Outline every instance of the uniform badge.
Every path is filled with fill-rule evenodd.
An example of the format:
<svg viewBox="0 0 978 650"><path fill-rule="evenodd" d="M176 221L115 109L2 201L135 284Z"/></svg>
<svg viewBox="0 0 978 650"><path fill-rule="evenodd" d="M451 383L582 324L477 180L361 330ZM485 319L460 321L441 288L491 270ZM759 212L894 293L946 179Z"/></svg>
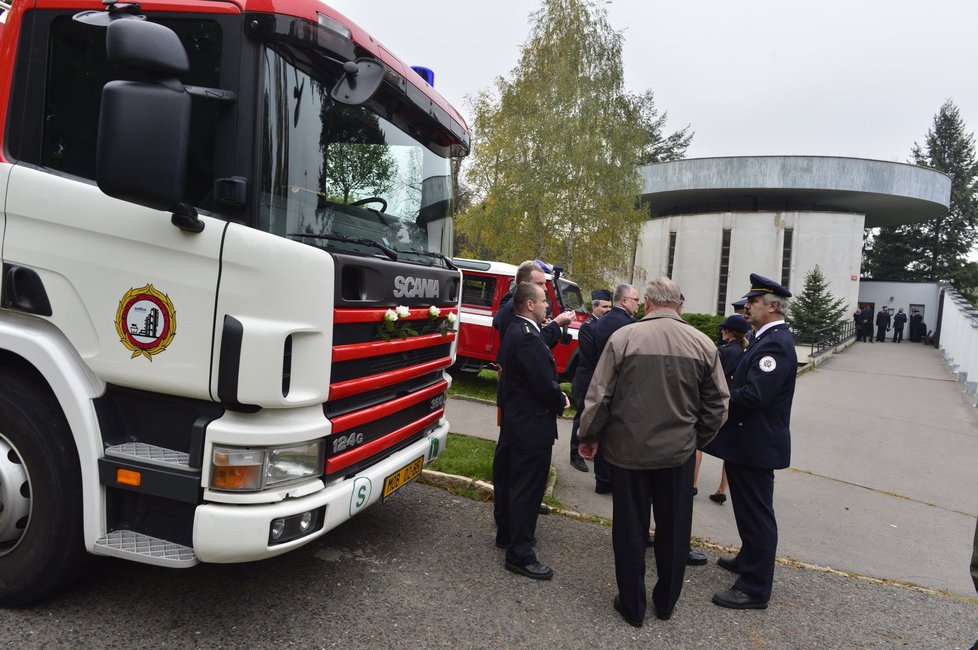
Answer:
<svg viewBox="0 0 978 650"><path fill-rule="evenodd" d="M175 308L167 296L154 288L150 283L141 288L128 290L120 301L115 321L117 332L123 345L132 352L131 359L143 355L152 362L152 356L164 351L172 341L176 333Z"/></svg>
<svg viewBox="0 0 978 650"><path fill-rule="evenodd" d="M776 369L777 365L776 360L770 356L766 356L759 360L759 368L764 372L771 372Z"/></svg>

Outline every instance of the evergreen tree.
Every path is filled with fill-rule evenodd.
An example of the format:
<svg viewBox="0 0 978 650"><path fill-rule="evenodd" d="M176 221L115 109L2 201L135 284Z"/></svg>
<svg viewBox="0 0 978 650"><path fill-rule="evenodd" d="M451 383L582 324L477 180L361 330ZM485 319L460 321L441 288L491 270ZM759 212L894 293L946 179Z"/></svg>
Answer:
<svg viewBox="0 0 978 650"><path fill-rule="evenodd" d="M655 152L652 138L661 136L662 123L655 112L651 94L635 97L624 91L621 34L610 27L604 9L591 0L544 0L541 9L531 16L531 33L510 79L497 78L494 90L481 92L473 101L475 141L466 176L480 197L456 219L460 253L511 261L532 258L564 263L565 269L583 285L602 286L606 274L626 276L633 259L631 247L645 218L636 201L641 188L637 165L645 152ZM684 131L661 155L684 151L690 136Z"/></svg>
<svg viewBox="0 0 978 650"><path fill-rule="evenodd" d="M810 341L814 332L823 328L834 326L841 328L849 319L849 310L843 299L836 299L830 293L827 282L818 265L805 275L804 289L790 301L788 318L798 341Z"/></svg>
<svg viewBox="0 0 978 650"><path fill-rule="evenodd" d="M871 248L866 251L866 270L876 280L950 281L963 293L978 286L978 276L975 265L965 260L978 241L978 167L973 134L968 133L957 108L951 100L945 100L926 135L923 146L915 143L912 152L912 162L941 171L951 178L951 197L947 213L923 222L883 228L873 237Z"/></svg>

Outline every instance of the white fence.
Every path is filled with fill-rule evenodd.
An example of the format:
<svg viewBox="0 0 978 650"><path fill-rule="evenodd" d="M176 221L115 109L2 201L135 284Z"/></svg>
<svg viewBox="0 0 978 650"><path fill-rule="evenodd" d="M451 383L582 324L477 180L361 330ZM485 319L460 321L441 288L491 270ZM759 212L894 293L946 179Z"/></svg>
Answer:
<svg viewBox="0 0 978 650"><path fill-rule="evenodd" d="M978 400L976 393L978 386L978 311L968 301L949 285L944 285L943 292L939 345L951 370L964 385L964 391Z"/></svg>

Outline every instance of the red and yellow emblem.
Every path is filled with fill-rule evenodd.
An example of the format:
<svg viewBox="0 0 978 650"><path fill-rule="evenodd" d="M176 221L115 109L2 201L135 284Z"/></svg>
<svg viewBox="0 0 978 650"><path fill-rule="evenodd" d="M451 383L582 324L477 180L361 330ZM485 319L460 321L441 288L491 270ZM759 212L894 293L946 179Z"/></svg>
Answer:
<svg viewBox="0 0 978 650"><path fill-rule="evenodd" d="M167 296L154 288L150 283L141 288L132 289L125 294L120 301L115 322L117 331L124 346L132 352L132 359L142 355L151 361L153 356L165 350L172 341L176 333L175 308Z"/></svg>

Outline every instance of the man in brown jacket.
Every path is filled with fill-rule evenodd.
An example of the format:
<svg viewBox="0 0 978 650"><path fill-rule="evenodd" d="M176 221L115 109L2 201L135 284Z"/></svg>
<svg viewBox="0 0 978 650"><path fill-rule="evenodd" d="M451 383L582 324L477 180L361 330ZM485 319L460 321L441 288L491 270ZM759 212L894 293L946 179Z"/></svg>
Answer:
<svg viewBox="0 0 978 650"><path fill-rule="evenodd" d="M612 471L613 543L618 591L613 605L625 621L638 628L643 624L647 605L645 582L645 542L650 525L650 500L655 519L655 556L658 579L651 596L658 619L669 620L682 589L691 529L694 451L710 442L726 418L729 393L714 343L706 336L681 319L678 312L682 301L679 287L666 277L649 282L645 292L645 318L614 333L604 348L588 390L579 433L581 456L590 460L599 445Z"/></svg>

